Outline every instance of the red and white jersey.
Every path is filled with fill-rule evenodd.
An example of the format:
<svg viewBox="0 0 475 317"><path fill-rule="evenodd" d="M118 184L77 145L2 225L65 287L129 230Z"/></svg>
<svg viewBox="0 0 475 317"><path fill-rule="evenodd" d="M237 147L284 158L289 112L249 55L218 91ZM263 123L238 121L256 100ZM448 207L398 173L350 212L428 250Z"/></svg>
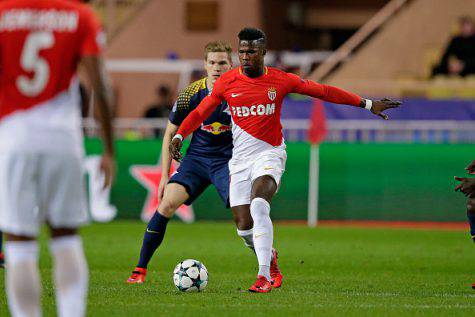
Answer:
<svg viewBox="0 0 475 317"><path fill-rule="evenodd" d="M264 74L256 78L251 78L245 75L240 67L223 74L214 84L212 94L204 99L200 104L185 120L181 125L177 133L185 137L196 129L199 125L214 109L224 99L230 107L233 123L233 153L232 162L243 161L254 158L258 154L268 150L279 148L285 149L280 119L282 104L285 96L290 93L298 93L322 99L330 102L360 106L361 98L357 95L332 86L319 84L309 80L304 80L294 74L284 72L275 68L265 67Z"/></svg>
<svg viewBox="0 0 475 317"><path fill-rule="evenodd" d="M280 70L266 67L263 75L257 78L250 78L243 74L240 66L222 75L221 79L216 82L213 88L212 95L216 97L227 101L232 115L233 125L232 129L233 135L233 160L237 160L249 158L256 154L275 147L285 147L280 119L282 103L285 96L292 91L293 87L291 84L292 80L299 80Z"/></svg>
<svg viewBox="0 0 475 317"><path fill-rule="evenodd" d="M76 72L81 56L100 54L104 38L100 25L93 12L88 6L77 1L67 0L8 0L0 2L0 150L21 150L48 151L58 149L62 151L70 149L75 151L82 147L80 102Z"/></svg>

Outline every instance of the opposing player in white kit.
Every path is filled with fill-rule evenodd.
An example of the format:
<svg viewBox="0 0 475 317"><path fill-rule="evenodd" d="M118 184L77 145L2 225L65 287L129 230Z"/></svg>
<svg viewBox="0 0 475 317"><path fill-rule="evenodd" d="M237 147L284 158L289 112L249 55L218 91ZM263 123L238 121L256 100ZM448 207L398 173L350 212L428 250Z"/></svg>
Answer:
<svg viewBox="0 0 475 317"><path fill-rule="evenodd" d="M99 23L88 6L77 1L51 0L8 0L0 2L0 225L6 236L5 250L6 270L6 290L11 316L41 316L40 296L41 290L38 266L38 243L36 239L44 222L49 226L52 237L49 244L54 264L53 275L59 316L85 316L88 281L88 270L80 236L77 232L77 228L88 221L84 182L83 157L84 156L78 81L76 74L78 64L82 64L93 86L97 113L102 126L105 152L100 166L105 174L105 186L110 185L114 172L114 158L111 127L109 90L102 64L101 49L103 38Z"/></svg>
<svg viewBox="0 0 475 317"><path fill-rule="evenodd" d="M372 113L387 119L384 110L397 107L400 103L385 99L378 101L365 100L357 95L332 86L322 85L270 67L264 67L265 43L265 34L258 29L246 28L239 33L239 56L241 67L231 70L224 74L216 81L211 95L202 100L200 104L182 123L170 146L170 151L175 159L181 159L180 151L182 140L194 131L209 114L224 100L229 104L232 113L233 153L229 163L230 177L230 207L250 211L254 224L253 230L254 246L259 264L258 280L248 289L252 292L267 293L272 289L270 272L273 238L273 227L270 215L270 203L279 186L281 177L285 169L286 155L280 120L282 101L288 93L299 93L335 103L346 104L369 109Z"/></svg>

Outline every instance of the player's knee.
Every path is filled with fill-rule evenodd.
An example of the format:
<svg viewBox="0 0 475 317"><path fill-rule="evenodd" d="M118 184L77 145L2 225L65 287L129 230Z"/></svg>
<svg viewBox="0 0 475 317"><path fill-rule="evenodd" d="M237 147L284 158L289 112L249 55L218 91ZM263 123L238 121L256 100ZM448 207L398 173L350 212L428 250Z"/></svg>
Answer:
<svg viewBox="0 0 475 317"><path fill-rule="evenodd" d="M277 185L275 180L272 176L266 175L259 177L254 181L253 186L251 192L251 199L253 200L256 198L260 198L264 199L268 202L270 202L277 189Z"/></svg>
<svg viewBox="0 0 475 317"><path fill-rule="evenodd" d="M159 213L164 216L169 218L173 216L175 212L175 211L179 206L178 204L171 201L172 200L164 199L160 204L158 210Z"/></svg>
<svg viewBox="0 0 475 317"><path fill-rule="evenodd" d="M56 228L50 227L51 234L52 238L55 238L69 236L73 236L77 234L77 229L73 228Z"/></svg>
<svg viewBox="0 0 475 317"><path fill-rule="evenodd" d="M467 214L473 216L475 216L475 198L469 198L467 201Z"/></svg>
<svg viewBox="0 0 475 317"><path fill-rule="evenodd" d="M31 237L25 236L16 235L12 234L4 233L5 235L5 240L8 241L32 241L36 239ZM1 236L1 231L0 234Z"/></svg>

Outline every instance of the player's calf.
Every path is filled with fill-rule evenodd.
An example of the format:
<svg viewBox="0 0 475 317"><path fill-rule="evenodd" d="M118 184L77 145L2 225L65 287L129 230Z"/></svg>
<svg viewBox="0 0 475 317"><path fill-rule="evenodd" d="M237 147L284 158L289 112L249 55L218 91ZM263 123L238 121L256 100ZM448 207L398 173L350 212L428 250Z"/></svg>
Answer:
<svg viewBox="0 0 475 317"><path fill-rule="evenodd" d="M253 238L253 221L250 212L250 205L242 205L233 207L232 208L234 219L237 229L237 233L241 238L244 242L245 246L249 248L255 253Z"/></svg>
<svg viewBox="0 0 475 317"><path fill-rule="evenodd" d="M82 239L76 233L71 235L57 236L50 240L50 250L52 254L54 262L54 278L56 293L58 312L58 316L84 316L85 314L88 283L88 268L82 245Z"/></svg>
<svg viewBox="0 0 475 317"><path fill-rule="evenodd" d="M470 227L470 232L472 240L475 242L475 198L469 198L467 201L467 216Z"/></svg>
<svg viewBox="0 0 475 317"><path fill-rule="evenodd" d="M38 268L38 256L39 252L38 243L34 240L15 240L17 241L8 240L5 244L6 266L5 288L7 295L10 312L14 316L41 316L40 298L41 292L40 276Z"/></svg>
<svg viewBox="0 0 475 317"><path fill-rule="evenodd" d="M251 206L251 214L253 218L254 224L253 232L254 244L259 265L259 270L258 275L263 276L269 280L270 280L270 266L272 253L273 235L273 226L270 217L270 206L267 201L259 197L252 199Z"/></svg>
<svg viewBox="0 0 475 317"><path fill-rule="evenodd" d="M169 221L169 218L156 211L148 224L144 234L142 247L141 249L139 261L137 267L146 269L151 258L156 250L161 244L163 240L166 230L167 225Z"/></svg>

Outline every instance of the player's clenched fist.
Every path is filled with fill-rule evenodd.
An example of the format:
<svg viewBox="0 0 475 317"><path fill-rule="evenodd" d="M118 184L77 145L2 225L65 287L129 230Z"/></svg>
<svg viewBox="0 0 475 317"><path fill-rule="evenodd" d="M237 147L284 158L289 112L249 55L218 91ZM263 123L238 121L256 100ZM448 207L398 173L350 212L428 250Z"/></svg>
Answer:
<svg viewBox="0 0 475 317"><path fill-rule="evenodd" d="M178 137L177 134L172 140L170 144L169 149L170 154L173 159L179 162L181 162L182 158L182 154L180 151L183 144L181 139L179 135Z"/></svg>

